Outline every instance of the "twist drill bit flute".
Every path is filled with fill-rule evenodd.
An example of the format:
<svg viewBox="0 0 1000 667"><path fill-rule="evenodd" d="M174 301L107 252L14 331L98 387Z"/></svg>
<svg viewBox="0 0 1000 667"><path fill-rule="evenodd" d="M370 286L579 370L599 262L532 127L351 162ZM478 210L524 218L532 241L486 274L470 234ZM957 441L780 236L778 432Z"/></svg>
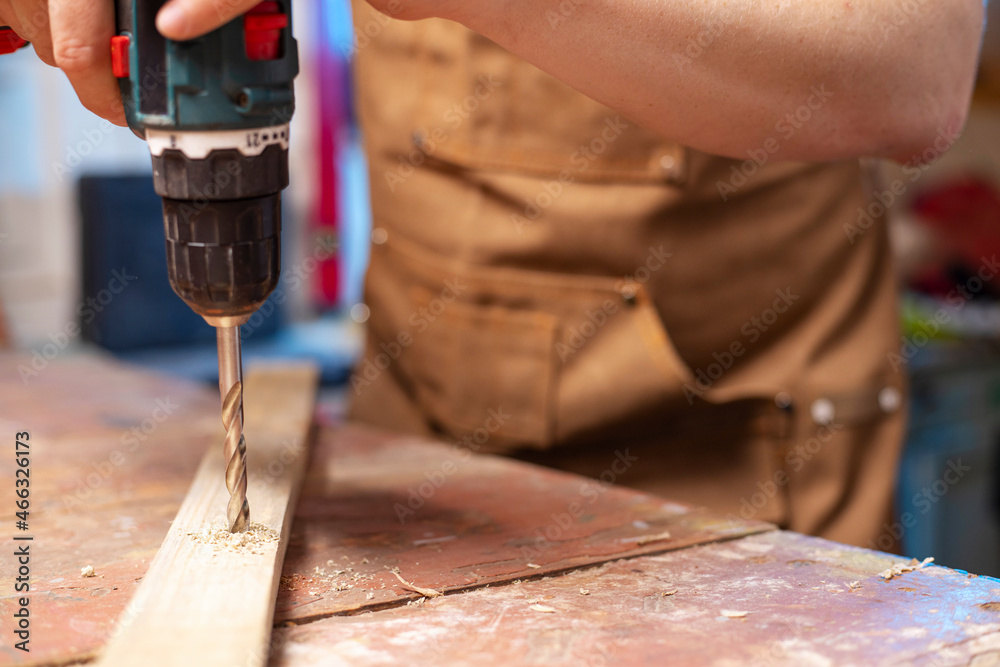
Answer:
<svg viewBox="0 0 1000 667"><path fill-rule="evenodd" d="M230 531L243 531L249 523L246 444L243 435L243 393L239 328L262 305L277 285L280 269L281 190L288 185L288 125L294 110L293 80L298 71L297 46L290 29L290 0L262 1L243 16L202 37L181 42L165 39L155 28L155 16L166 0L116 0L116 33L111 42L113 73L118 79L129 127L148 143L152 158L154 187L163 200L168 278L175 293L217 330L222 418L225 429L226 483L230 496L227 512Z"/></svg>
<svg viewBox="0 0 1000 667"><path fill-rule="evenodd" d="M224 450L226 462L226 484L231 497L227 507L227 516L230 532L244 531L249 523L249 506L246 496L247 483L246 464L246 445L243 433L243 397L240 330L238 326L217 328L217 339L219 366L219 383L222 402L222 418L226 431Z"/></svg>

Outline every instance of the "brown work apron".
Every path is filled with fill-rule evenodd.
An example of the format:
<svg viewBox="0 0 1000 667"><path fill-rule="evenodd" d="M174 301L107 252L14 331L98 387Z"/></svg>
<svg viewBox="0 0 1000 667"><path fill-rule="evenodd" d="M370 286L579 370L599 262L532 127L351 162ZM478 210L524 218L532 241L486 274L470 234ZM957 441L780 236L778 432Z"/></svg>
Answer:
<svg viewBox="0 0 1000 667"><path fill-rule="evenodd" d="M394 429L452 439L476 451L502 452L710 508L731 517L769 520L791 529L867 546L891 546L885 531L903 429L903 378L891 368L888 356L899 343L895 294L886 229L880 216L859 219L873 191L857 161L816 164L780 162L773 154L804 121L821 91L803 91L803 107L776 121L773 137L739 161L706 155L649 132L457 24L435 19L411 23L389 20L359 1L355 7L357 104L369 156L374 225L365 300L370 308L365 355L352 377L353 418Z"/></svg>

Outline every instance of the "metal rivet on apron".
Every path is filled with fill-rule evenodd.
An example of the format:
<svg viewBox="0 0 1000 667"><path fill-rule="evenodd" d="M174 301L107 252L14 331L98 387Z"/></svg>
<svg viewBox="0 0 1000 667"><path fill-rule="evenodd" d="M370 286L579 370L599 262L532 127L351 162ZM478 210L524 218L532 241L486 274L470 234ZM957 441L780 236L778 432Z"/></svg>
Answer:
<svg viewBox="0 0 1000 667"><path fill-rule="evenodd" d="M351 318L358 323L365 323L369 318L370 314L370 310L364 303L358 303L351 307L350 312Z"/></svg>
<svg viewBox="0 0 1000 667"><path fill-rule="evenodd" d="M374 228L371 233L371 240L373 244L380 245L384 244L387 240L388 236L388 232L383 228Z"/></svg>
<svg viewBox="0 0 1000 667"><path fill-rule="evenodd" d="M901 404L901 395L898 389L894 387L885 387L878 393L878 400L880 408L886 413L892 413L899 409Z"/></svg>
<svg viewBox="0 0 1000 667"><path fill-rule="evenodd" d="M775 397L774 401L776 406L780 409L785 410L790 409L792 405L792 399L789 393L785 392L779 392Z"/></svg>
<svg viewBox="0 0 1000 667"><path fill-rule="evenodd" d="M665 155L660 158L660 164L661 168L665 171L672 171L676 164L675 158L671 155Z"/></svg>
<svg viewBox="0 0 1000 667"><path fill-rule="evenodd" d="M829 399L821 398L814 401L811 406L810 411L811 416L814 422L823 425L827 425L832 423L835 415L835 409L833 404Z"/></svg>
<svg viewBox="0 0 1000 667"><path fill-rule="evenodd" d="M619 290L624 303L627 305L632 306L636 304L637 300L637 289L631 285L624 285Z"/></svg>

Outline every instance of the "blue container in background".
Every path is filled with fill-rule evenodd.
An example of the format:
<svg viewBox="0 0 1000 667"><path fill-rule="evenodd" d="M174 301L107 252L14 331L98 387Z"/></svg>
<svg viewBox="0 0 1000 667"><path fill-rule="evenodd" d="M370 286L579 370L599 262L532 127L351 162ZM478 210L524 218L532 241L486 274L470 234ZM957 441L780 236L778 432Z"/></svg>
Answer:
<svg viewBox="0 0 1000 667"><path fill-rule="evenodd" d="M168 282L161 199L155 192L149 174L130 176L83 176L79 182L79 201L83 223L82 238L83 257L81 306L77 313L84 338L114 352L215 341L215 331L174 293ZM275 332L280 325L281 309L273 309L274 313L255 328L254 335L264 336Z"/></svg>
<svg viewBox="0 0 1000 667"><path fill-rule="evenodd" d="M910 362L911 406L908 435L897 489L897 529L901 536L903 554L919 558L932 556L941 564L981 574L1000 576L1000 347L994 342L966 340L947 342L932 342L919 350Z"/></svg>

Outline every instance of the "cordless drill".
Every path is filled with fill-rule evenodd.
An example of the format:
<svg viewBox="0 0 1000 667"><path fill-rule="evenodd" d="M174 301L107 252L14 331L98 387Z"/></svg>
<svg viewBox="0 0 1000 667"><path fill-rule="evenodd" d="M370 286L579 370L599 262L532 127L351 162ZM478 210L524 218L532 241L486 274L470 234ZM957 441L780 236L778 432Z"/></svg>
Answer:
<svg viewBox="0 0 1000 667"><path fill-rule="evenodd" d="M166 0L116 0L116 33L111 42L113 73L118 78L129 127L147 142L151 153L155 191L162 197L168 276L173 290L217 331L222 416L225 429L226 482L231 497L227 511L230 532L246 529L249 519L243 414L240 327L262 305L278 283L280 263L281 190L288 185L289 122L294 109L293 80L298 72L297 44L291 33L291 0L262 2L240 17L202 37L186 41L167 40L155 29L155 16Z"/></svg>

